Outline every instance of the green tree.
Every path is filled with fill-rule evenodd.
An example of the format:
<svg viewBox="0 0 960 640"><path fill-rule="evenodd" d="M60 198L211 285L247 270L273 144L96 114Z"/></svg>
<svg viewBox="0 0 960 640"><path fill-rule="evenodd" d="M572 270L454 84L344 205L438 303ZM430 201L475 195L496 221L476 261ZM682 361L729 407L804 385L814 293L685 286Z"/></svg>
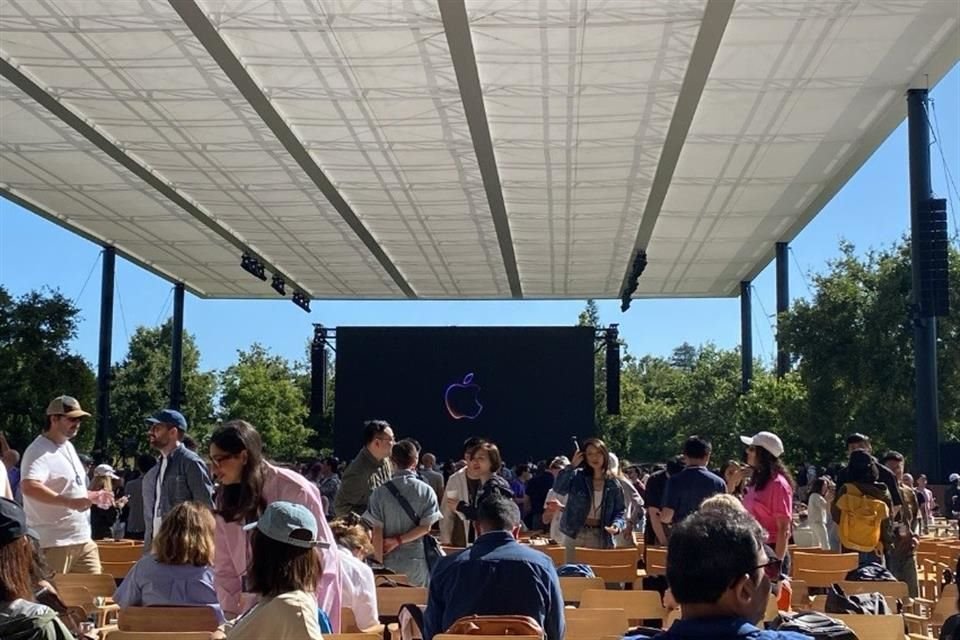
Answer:
<svg viewBox="0 0 960 640"><path fill-rule="evenodd" d="M130 455L148 450L144 419L157 410L169 406L172 332L172 322L168 321L159 327L138 327L130 341L127 354L122 362L114 366L111 397L111 414L112 436L110 440L110 453ZM182 374L183 394L181 409L189 424L188 434L199 442L203 443L214 419L214 398L216 390L216 375L212 372L201 372L199 368L200 354L193 336L185 331L183 335L183 349Z"/></svg>
<svg viewBox="0 0 960 640"><path fill-rule="evenodd" d="M806 389L808 407L797 427L800 446L817 454L822 462L838 458L843 450L842 439L848 432L859 431L872 435L876 449L895 448L908 454L914 450L914 389L913 338L908 306L911 290L911 272L908 241L903 241L898 245L858 256L852 243L841 242L841 256L830 263L827 272L813 277L814 298L798 301L786 315L783 337L796 362L799 378ZM938 351L940 414L944 437L950 439L960 438L960 325L955 314L938 320ZM951 282L960 282L960 252L950 247ZM960 287L953 286L950 293L953 310L960 308Z"/></svg>
<svg viewBox="0 0 960 640"><path fill-rule="evenodd" d="M309 453L307 443L311 433L305 423L308 416L307 397L300 381L303 376L303 369L279 356L272 355L261 345L255 344L247 351L239 351L237 362L226 369L221 376L223 419L243 419L253 424L261 435L266 453L273 459L291 461Z"/></svg>
<svg viewBox="0 0 960 640"><path fill-rule="evenodd" d="M44 422L46 406L53 397L65 394L75 397L87 411L93 413L96 395L96 376L87 361L70 350L70 343L76 336L79 310L59 292L44 292L32 291L15 299L0 285L0 431L6 434L10 445L21 452L35 438ZM76 438L75 445L79 451L89 451L93 446L95 417L87 420Z"/></svg>

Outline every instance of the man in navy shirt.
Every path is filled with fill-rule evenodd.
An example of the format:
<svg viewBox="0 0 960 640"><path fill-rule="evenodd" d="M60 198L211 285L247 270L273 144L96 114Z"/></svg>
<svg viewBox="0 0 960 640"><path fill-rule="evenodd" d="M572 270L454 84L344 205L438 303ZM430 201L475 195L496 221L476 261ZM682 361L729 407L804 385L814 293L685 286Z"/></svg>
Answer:
<svg viewBox="0 0 960 640"><path fill-rule="evenodd" d="M667 577L673 597L681 605L682 617L666 631L655 636L653 640L810 640L809 636L787 631L760 630L756 625L763 617L771 591L771 579L779 579L780 560L769 556L764 548L765 534L754 518L745 512L711 511L692 514L674 529L669 540L667 563Z"/></svg>
<svg viewBox="0 0 960 640"><path fill-rule="evenodd" d="M543 553L519 544L515 537L521 522L520 510L512 499L493 493L479 504L475 523L479 534L472 546L461 552L441 559L432 573L428 602L424 617L424 640L432 640L433 636L444 632L459 618L471 615L526 615L537 621L545 631L545 640L562 640L564 635L563 600L556 571L551 560Z"/></svg>
<svg viewBox="0 0 960 640"><path fill-rule="evenodd" d="M707 469L712 448L709 442L697 436L691 436L685 443L682 451L686 468L678 474L671 477L667 483L661 511L661 522L665 524L677 524L698 509L703 500L717 494L726 492L726 483L718 476Z"/></svg>

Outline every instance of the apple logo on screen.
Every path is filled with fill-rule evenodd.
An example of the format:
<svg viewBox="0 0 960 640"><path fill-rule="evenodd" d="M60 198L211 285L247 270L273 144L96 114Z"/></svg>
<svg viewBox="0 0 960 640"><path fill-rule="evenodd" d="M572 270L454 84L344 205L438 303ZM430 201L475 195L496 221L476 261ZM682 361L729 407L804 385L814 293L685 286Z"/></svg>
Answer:
<svg viewBox="0 0 960 640"><path fill-rule="evenodd" d="M474 373L468 373L463 379L462 383L454 383L447 386L444 396L445 403L448 414L455 420L467 419L472 420L478 418L484 406L479 402L478 397L480 390L480 386L474 383Z"/></svg>

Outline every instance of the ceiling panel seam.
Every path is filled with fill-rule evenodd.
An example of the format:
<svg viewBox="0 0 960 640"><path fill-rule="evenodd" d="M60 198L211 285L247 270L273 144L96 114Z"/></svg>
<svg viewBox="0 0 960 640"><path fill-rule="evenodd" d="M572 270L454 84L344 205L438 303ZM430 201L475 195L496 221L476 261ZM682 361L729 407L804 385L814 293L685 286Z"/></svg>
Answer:
<svg viewBox="0 0 960 640"><path fill-rule="evenodd" d="M482 92L466 7L463 0L437 0L451 57L454 67L466 118L485 189L512 297L519 299L523 297L515 250L506 209Z"/></svg>
<svg viewBox="0 0 960 640"><path fill-rule="evenodd" d="M305 172L408 298L416 298L417 294L379 243L317 164L303 144L264 93L203 11L193 0L168 0L170 4L197 39L292 157Z"/></svg>
<svg viewBox="0 0 960 640"><path fill-rule="evenodd" d="M620 289L625 290L633 265L633 255L640 249L646 249L651 237L688 133L734 6L734 0L708 0L674 109L663 147L631 254L626 265Z"/></svg>

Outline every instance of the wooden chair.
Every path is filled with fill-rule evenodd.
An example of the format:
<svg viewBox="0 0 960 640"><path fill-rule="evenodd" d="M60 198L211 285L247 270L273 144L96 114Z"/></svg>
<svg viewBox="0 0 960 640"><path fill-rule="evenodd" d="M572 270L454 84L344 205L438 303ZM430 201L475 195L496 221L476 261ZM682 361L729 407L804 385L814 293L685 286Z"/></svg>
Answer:
<svg viewBox="0 0 960 640"><path fill-rule="evenodd" d="M397 617L400 607L404 604L426 605L428 594L427 588L417 587L379 587L376 589L379 614L382 622L391 621Z"/></svg>
<svg viewBox="0 0 960 640"><path fill-rule="evenodd" d="M201 631L212 632L217 630L219 622L213 608L207 606L175 607L128 607L119 610L118 628L122 631L161 632L197 632Z"/></svg>
<svg viewBox="0 0 960 640"><path fill-rule="evenodd" d="M603 578L595 577L560 577L559 582L565 604L576 604L580 602L582 593L588 589L601 590L605 589L605 582Z"/></svg>
<svg viewBox="0 0 960 640"><path fill-rule="evenodd" d="M845 623L859 638L873 640L904 640L904 621L902 615L872 615L834 614L830 613L829 616Z"/></svg>
<svg viewBox="0 0 960 640"><path fill-rule="evenodd" d="M547 545L545 546L531 546L531 548L546 554L551 560L555 566L559 566L565 563L565 549L563 546L553 545Z"/></svg>
<svg viewBox="0 0 960 640"><path fill-rule="evenodd" d="M793 574L797 579L805 582L808 587L828 587L835 583L844 581L848 570L844 569L836 570L820 570L794 569Z"/></svg>
<svg viewBox="0 0 960 640"><path fill-rule="evenodd" d="M56 574L53 580L54 585L59 589L62 586L81 586L87 588L93 597L101 597L112 598L116 590L117 586L114 576L106 573L100 574Z"/></svg>
<svg viewBox="0 0 960 640"><path fill-rule="evenodd" d="M95 542L99 548L102 547L125 546L134 546L138 545L142 547L144 543L129 539L103 539L101 540L96 540Z"/></svg>
<svg viewBox="0 0 960 640"><path fill-rule="evenodd" d="M110 630L104 636L100 636L105 640L210 640L212 634L208 632L146 632L132 631Z"/></svg>
<svg viewBox="0 0 960 640"><path fill-rule="evenodd" d="M659 592L653 591L612 591L589 589L583 592L581 596L580 609L623 609L630 624L640 624L642 620L655 619L661 622L666 619L668 612L663 606Z"/></svg>
<svg viewBox="0 0 960 640"><path fill-rule="evenodd" d="M635 564L613 566L605 565L591 565L591 568L596 576L600 578L606 583L624 583L629 584L631 589L634 582L638 577L638 572Z"/></svg>
<svg viewBox="0 0 960 640"><path fill-rule="evenodd" d="M389 585L393 583L400 584L409 584L409 578L404 574L381 574L379 575L375 575L375 586L379 587L385 584Z"/></svg>
<svg viewBox="0 0 960 640"><path fill-rule="evenodd" d="M612 549L597 549L578 547L575 550L575 559L577 563L586 564L593 566L619 566L632 564L635 570L637 565L638 553L636 547Z"/></svg>
<svg viewBox="0 0 960 640"><path fill-rule="evenodd" d="M467 638L470 640L502 640L506 636L498 635L471 635L449 634L438 634L433 636L434 640L464 640ZM542 635L533 635L531 636L508 636L511 637L542 638ZM324 636L324 640L326 640L329 636Z"/></svg>
<svg viewBox="0 0 960 640"><path fill-rule="evenodd" d="M645 557L646 573L649 575L664 575L666 571L667 551L666 547L652 547L648 546L645 551Z"/></svg>
<svg viewBox="0 0 960 640"><path fill-rule="evenodd" d="M126 576L136 563L136 561L122 562L105 562L101 561L101 568L104 573L110 575L119 580Z"/></svg>
<svg viewBox="0 0 960 640"><path fill-rule="evenodd" d="M343 634L358 633L374 634L382 638L384 630L384 625L380 624L370 629L361 629L358 625L353 610L342 606L341 611L341 630ZM324 638L329 637L325 635Z"/></svg>
<svg viewBox="0 0 960 640"><path fill-rule="evenodd" d="M821 553L812 553L796 552L790 556L795 576L797 570L832 571L841 571L845 573L858 567L858 553L845 553L841 554L831 553L827 554Z"/></svg>
<svg viewBox="0 0 960 640"><path fill-rule="evenodd" d="M945 585L936 602L922 598L916 598L914 602L927 608L927 616L920 615L904 614L904 618L910 631L922 634L927 632L927 628L930 628L932 635L939 636L941 628L947 618L956 612L957 592L957 583Z"/></svg>
<svg viewBox="0 0 960 640"><path fill-rule="evenodd" d="M101 563L137 562L144 554L143 549L143 545L133 545L117 544L115 545L98 545L98 549Z"/></svg>
<svg viewBox="0 0 960 640"><path fill-rule="evenodd" d="M566 621L566 633L565 640L592 640L602 636L621 636L630 627L626 612L622 608L592 609L579 608L577 609L565 609L564 613Z"/></svg>
<svg viewBox="0 0 960 640"><path fill-rule="evenodd" d="M328 634L323 635L324 640L381 640L382 636L376 633L370 632L354 632L350 633Z"/></svg>
<svg viewBox="0 0 960 640"><path fill-rule="evenodd" d="M809 589L807 583L803 580L791 580L791 587L792 591L791 602L791 607L795 610L801 610L809 606Z"/></svg>

